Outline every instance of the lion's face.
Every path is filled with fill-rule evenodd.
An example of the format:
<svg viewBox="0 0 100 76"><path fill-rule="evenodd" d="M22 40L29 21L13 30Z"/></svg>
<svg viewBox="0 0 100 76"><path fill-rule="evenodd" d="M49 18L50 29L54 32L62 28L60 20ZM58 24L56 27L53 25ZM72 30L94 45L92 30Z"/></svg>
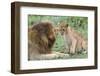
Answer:
<svg viewBox="0 0 100 76"><path fill-rule="evenodd" d="M41 54L44 54L52 52L51 51L51 49L55 41L55 37L54 33L52 29L53 29L52 24L47 22L41 22L39 23L32 26L34 27L32 27L30 32L29 30L29 35L28 39L31 39L29 41L35 44L31 44L34 46L32 46L33 50L35 49L37 51ZM35 46L36 46L36 47L35 48Z"/></svg>

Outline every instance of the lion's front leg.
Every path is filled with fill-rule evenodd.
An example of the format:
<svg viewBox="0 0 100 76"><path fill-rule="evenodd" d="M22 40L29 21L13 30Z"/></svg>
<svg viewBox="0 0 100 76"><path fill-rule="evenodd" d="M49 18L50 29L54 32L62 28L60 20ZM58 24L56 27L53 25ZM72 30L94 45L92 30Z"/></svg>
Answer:
<svg viewBox="0 0 100 76"><path fill-rule="evenodd" d="M44 60L57 59L67 57L69 57L69 54L66 54L58 52L54 52L50 54L42 54L39 56L38 57L39 60Z"/></svg>

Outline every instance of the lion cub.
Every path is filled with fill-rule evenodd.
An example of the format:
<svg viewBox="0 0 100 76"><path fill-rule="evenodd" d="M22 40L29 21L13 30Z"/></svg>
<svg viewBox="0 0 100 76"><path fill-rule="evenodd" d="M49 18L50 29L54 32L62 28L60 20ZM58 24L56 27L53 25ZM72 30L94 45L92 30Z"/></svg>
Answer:
<svg viewBox="0 0 100 76"><path fill-rule="evenodd" d="M60 31L62 36L63 36L65 43L65 47L67 52L73 54L80 52L85 51L84 54L87 50L87 41L77 32L67 24L66 25L64 24L62 25L60 25Z"/></svg>

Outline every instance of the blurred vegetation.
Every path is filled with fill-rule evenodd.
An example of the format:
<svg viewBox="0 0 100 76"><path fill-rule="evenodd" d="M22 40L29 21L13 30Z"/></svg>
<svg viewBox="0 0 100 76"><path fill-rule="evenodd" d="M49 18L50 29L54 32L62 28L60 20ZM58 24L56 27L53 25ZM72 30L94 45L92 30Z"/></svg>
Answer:
<svg viewBox="0 0 100 76"><path fill-rule="evenodd" d="M70 16L49 16L45 15L47 16L41 15L29 15L28 18L28 25L32 25L34 23L42 21L51 21L52 22L54 26L56 26L62 21L66 22L67 23L76 30L84 36L85 36L86 39L88 35L87 36L88 32L87 34L88 26L88 18L86 17Z"/></svg>
<svg viewBox="0 0 100 76"><path fill-rule="evenodd" d="M28 15L28 25L30 26L35 23L37 23L43 21L48 21L52 22L52 23L54 27L58 26L61 21L63 21L70 25L72 27L78 32L81 34L82 34L82 35L86 40L88 36L88 18L86 17L72 16L55 16L41 15ZM53 48L51 48L55 51L61 51L65 49L64 45L64 41L62 37L61 35L60 37L59 33L56 38L56 41ZM87 56L88 55L82 55L84 54L78 56L76 55L77 58L81 58L82 57L83 58ZM75 58L75 57L76 56L72 57Z"/></svg>

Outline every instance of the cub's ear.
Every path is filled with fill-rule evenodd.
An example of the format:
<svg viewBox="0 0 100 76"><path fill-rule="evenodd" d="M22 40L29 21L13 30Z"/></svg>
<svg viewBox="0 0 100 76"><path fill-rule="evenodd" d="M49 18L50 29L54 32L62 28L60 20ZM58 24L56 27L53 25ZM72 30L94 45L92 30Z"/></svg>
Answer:
<svg viewBox="0 0 100 76"><path fill-rule="evenodd" d="M68 25L70 24L66 24L66 27L70 26Z"/></svg>

